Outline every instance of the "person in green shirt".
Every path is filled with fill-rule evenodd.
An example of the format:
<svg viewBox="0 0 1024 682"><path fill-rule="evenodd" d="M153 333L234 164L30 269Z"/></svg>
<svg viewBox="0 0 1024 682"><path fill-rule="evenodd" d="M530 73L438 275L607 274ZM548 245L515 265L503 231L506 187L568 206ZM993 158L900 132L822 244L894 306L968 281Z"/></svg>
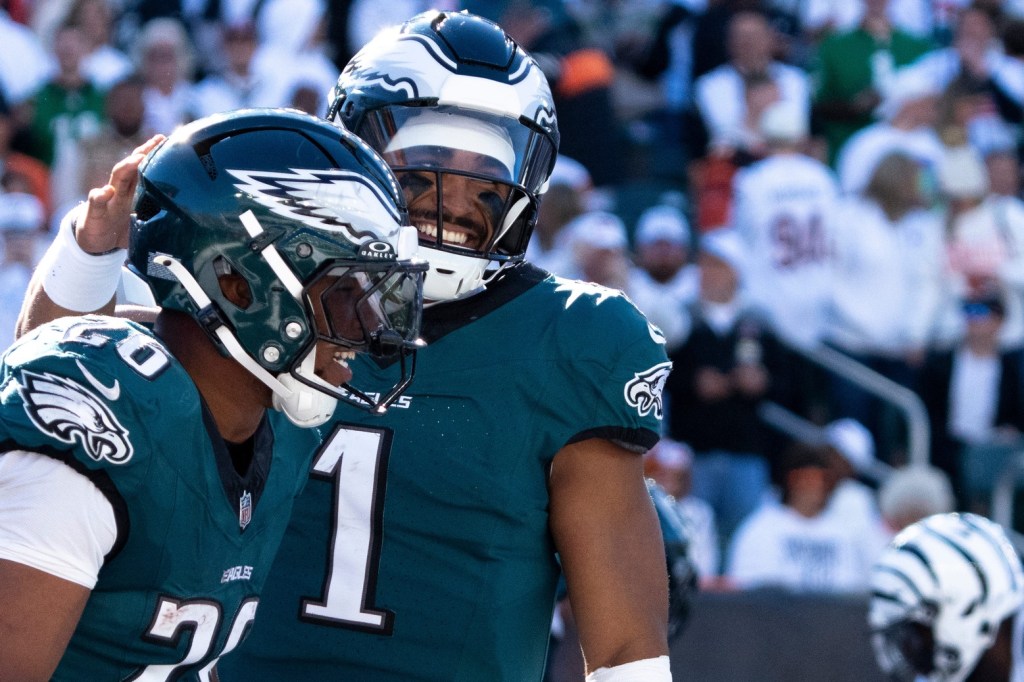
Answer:
<svg viewBox="0 0 1024 682"><path fill-rule="evenodd" d="M83 76L80 66L88 50L82 31L76 27L63 25L57 32L54 39L54 49L59 67L56 75L43 86L33 98L34 112L31 125L32 143L31 154L52 168L58 157L58 147L61 140L76 141L89 136L98 131L104 118L104 93Z"/></svg>
<svg viewBox="0 0 1024 682"><path fill-rule="evenodd" d="M872 113L881 100L895 70L913 62L936 46L927 40L915 37L893 26L888 16L889 0L865 0L864 16L859 27L851 31L832 35L823 41L818 51L813 72L814 78L813 112L827 143L829 164L834 165L839 150L853 134L873 121Z"/></svg>

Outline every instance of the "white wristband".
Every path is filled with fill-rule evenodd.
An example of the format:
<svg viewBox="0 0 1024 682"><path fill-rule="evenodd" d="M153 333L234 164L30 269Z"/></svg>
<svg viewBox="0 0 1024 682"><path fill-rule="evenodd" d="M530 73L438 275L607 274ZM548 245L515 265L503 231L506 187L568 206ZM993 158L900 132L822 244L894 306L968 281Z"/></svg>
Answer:
<svg viewBox="0 0 1024 682"><path fill-rule="evenodd" d="M585 682L672 682L669 656L660 656L660 657L644 659L610 667L599 668L586 676Z"/></svg>
<svg viewBox="0 0 1024 682"><path fill-rule="evenodd" d="M124 248L100 255L87 254L78 244L73 233L74 208L62 220L56 237L42 259L38 267L42 269L42 286L49 298L60 307L76 312L93 312L105 306L115 295L121 275L121 267L125 261L127 252Z"/></svg>

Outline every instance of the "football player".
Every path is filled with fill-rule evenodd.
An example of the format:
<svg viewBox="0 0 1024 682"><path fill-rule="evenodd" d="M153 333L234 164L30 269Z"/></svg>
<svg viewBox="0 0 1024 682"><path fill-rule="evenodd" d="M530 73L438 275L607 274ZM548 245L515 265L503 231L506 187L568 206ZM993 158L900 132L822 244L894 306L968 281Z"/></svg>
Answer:
<svg viewBox="0 0 1024 682"><path fill-rule="evenodd" d="M261 616L242 650L218 664L221 680L541 680L559 570L564 570L588 668L596 681L669 681L667 574L659 524L645 485L640 454L657 442L663 410L662 389L670 368L662 336L619 291L552 277L522 261L557 149L558 132L548 84L537 65L499 26L471 14L428 12L374 39L346 66L335 91L330 115L386 157L401 182L429 269L425 281L424 339L415 384L382 418L339 404L290 527L261 604ZM394 365L356 360L353 366L368 398L394 384Z"/></svg>
<svg viewBox="0 0 1024 682"><path fill-rule="evenodd" d="M418 247L405 222L402 192L384 162L352 135L320 119L296 113L257 110L205 119L137 150L146 157L138 177L127 259L162 307L152 329L118 318L96 315L61 318L24 336L7 351L0 364L0 678L6 680L123 680L206 679L218 656L236 646L251 622L295 498L305 483L318 438L313 428L328 419L339 400L352 397L350 360L360 351L403 356L417 346L424 265L407 257ZM43 285L54 298L76 305L75 295L44 274ZM68 267L66 251L40 268L52 272Z"/></svg>
<svg viewBox="0 0 1024 682"><path fill-rule="evenodd" d="M969 513L949 513L930 516L904 529L880 557L872 571L872 594L868 616L876 658L881 669L894 680L927 680L931 682L1007 682L1024 679L1024 661L1020 658L1023 622L1019 612L1024 604L1024 576L1020 559L1001 527L985 518Z"/></svg>
<svg viewBox="0 0 1024 682"><path fill-rule="evenodd" d="M369 419L355 409L340 409L333 420L334 436L361 444L338 459L318 459L271 577L272 593L243 650L220 665L222 680L323 679L424 680L541 680L559 568L564 571L588 669L600 680L668 680L666 567L659 527L643 477L641 453L657 441L662 413L661 392L669 368L662 336L619 291L550 276L522 261L557 149L558 133L549 87L537 64L495 24L470 14L428 12L371 41L348 63L335 88L331 116L383 154L402 184L426 261L424 339L415 385L383 419ZM358 376L387 377L383 368L363 363Z"/></svg>

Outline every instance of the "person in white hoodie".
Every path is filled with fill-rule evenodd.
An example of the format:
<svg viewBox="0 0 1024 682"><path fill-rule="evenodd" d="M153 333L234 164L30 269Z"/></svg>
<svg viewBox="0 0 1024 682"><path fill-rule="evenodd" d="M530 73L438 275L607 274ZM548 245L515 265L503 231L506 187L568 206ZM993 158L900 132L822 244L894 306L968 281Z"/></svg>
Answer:
<svg viewBox="0 0 1024 682"><path fill-rule="evenodd" d="M894 152L880 161L863 195L851 197L837 210L835 228L835 276L830 318L825 337L834 347L898 383L912 388L937 324L945 294L943 279L944 250L941 218L921 209L920 166L907 155ZM837 417L853 417L870 429L881 451L889 441L881 433L881 403L859 388L838 377L831 385L832 408Z"/></svg>

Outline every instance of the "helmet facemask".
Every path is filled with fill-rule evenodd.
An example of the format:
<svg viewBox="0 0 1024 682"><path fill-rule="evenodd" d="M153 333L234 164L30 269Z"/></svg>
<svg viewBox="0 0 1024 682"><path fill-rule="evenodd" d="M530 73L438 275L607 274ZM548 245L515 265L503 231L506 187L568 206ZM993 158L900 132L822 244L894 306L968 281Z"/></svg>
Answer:
<svg viewBox="0 0 1024 682"><path fill-rule="evenodd" d="M419 335L422 301L422 285L426 264L413 269L393 263L387 264L330 264L305 286L303 293L314 328L317 343L281 377L285 384L297 389L304 386L314 389L332 401L342 400L381 413L398 398L411 381L415 367L415 349L421 345ZM317 376L318 352L332 352L332 359L346 366L356 352L364 352L384 361L397 359L401 377L387 393L375 399L347 382L337 387ZM319 409L327 407L322 398L317 400ZM285 403L275 396L275 405Z"/></svg>
<svg viewBox="0 0 1024 682"><path fill-rule="evenodd" d="M389 164L403 188L411 222L417 228L431 268L425 283L425 298L430 301L450 300L473 293L495 276L503 267L522 260L536 218L538 197L555 152L546 137L515 119L448 107L395 107L378 110L365 118L361 133Z"/></svg>

